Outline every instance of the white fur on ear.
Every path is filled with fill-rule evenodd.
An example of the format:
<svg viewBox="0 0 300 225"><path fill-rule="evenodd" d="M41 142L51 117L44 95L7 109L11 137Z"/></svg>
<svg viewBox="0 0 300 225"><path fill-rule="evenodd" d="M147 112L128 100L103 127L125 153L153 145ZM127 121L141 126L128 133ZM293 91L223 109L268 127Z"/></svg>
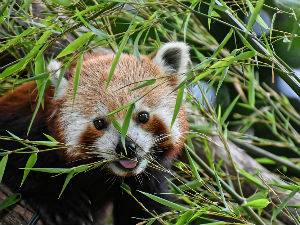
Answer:
<svg viewBox="0 0 300 225"><path fill-rule="evenodd" d="M153 59L153 60L165 73L170 74L176 73L179 74L186 73L188 68L188 64L190 60L189 50L189 46L183 42L169 42L161 47L158 51L156 55Z"/></svg>
<svg viewBox="0 0 300 225"><path fill-rule="evenodd" d="M58 98L62 96L63 95L68 84L68 80L64 77L63 76L60 82L59 81L59 77L61 71L60 69L62 65L61 62L60 62L56 60L51 60L48 65L47 68L48 72L56 72L51 76L50 80L53 86L56 87L57 90L56 95L55 97ZM57 87L55 86L60 85ZM59 82L59 84L57 83Z"/></svg>

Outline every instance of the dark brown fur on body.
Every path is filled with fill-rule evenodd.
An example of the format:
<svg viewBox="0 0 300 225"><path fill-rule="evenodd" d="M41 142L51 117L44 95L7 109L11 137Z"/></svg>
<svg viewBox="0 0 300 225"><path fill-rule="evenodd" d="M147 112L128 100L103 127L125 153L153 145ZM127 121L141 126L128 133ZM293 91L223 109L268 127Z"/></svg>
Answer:
<svg viewBox="0 0 300 225"><path fill-rule="evenodd" d="M64 79L66 84L57 96L53 96L53 85L45 91L45 109L40 108L28 136L27 132L37 101L37 92L35 83L31 82L20 86L0 99L0 136L9 136L7 130L23 139L36 140L47 140L44 133L52 136L62 144L62 148L38 153L38 159L34 167L39 168L69 168L87 163L110 159L115 160L111 164L107 163L86 172L80 173L71 179L60 198L58 197L66 178L66 174L56 176L46 173L31 171L22 186L20 186L24 171L18 168L24 168L30 154L15 153L9 154L3 181L12 191L21 193L23 199L39 214L41 222L46 225L99 225L104 218L106 206L113 204L114 225L132 225L142 221L136 218L147 218L151 217L133 198L120 187L123 182L130 187L133 195L152 213L159 214L168 211L166 207L149 199L138 191L150 193L166 198L166 195L159 195L168 192L168 185L166 179L169 175L161 170L149 166L152 162L170 170L172 160L179 154L186 136L187 126L184 110L181 109L172 130L170 130L170 123L176 100L176 93L171 93L178 82L174 74L173 65L166 65L162 60L170 56L164 54L169 49L178 47L178 62L174 66L179 74L185 71L187 59L180 59L184 56L188 57L188 47L181 43L170 43L157 53L158 57L153 59L143 56L142 63L138 62L134 56L122 54L109 87L104 91L108 73L114 56L94 54L86 56L83 63L75 103L73 108L73 81L74 67L69 68ZM148 149L145 155L138 146L132 151L138 161L137 166L132 170L120 163L121 159L116 156L107 156L104 152L109 143L117 149L120 135L113 127L109 118L105 117L105 129L97 129L93 124L93 120L128 103L149 92L136 106L127 135L145 145ZM133 92L129 90L141 84L137 82L154 78L169 77L153 92L151 86ZM0 139L0 150L13 150L25 147L20 142ZM137 118L138 113L147 110L150 114L150 120L144 124L140 123ZM115 113L114 117L122 123L125 116L126 110ZM143 157L148 158L148 167L142 167ZM63 146L63 144L82 146L78 147ZM48 147L38 146L40 151ZM114 139L102 139L106 135L113 135L106 137ZM137 83L132 86L122 86L132 83ZM138 154L144 154L142 158Z"/></svg>

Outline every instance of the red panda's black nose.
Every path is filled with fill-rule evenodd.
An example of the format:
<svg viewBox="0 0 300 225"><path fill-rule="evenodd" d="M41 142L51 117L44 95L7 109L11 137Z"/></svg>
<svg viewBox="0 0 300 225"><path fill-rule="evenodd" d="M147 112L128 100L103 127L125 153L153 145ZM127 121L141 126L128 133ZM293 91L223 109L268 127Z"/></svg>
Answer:
<svg viewBox="0 0 300 225"><path fill-rule="evenodd" d="M123 147L122 143L120 140L116 148L116 153L122 155L123 155L129 158L133 158L136 157L136 144L129 139L127 138L126 137L125 142L126 152L125 149Z"/></svg>

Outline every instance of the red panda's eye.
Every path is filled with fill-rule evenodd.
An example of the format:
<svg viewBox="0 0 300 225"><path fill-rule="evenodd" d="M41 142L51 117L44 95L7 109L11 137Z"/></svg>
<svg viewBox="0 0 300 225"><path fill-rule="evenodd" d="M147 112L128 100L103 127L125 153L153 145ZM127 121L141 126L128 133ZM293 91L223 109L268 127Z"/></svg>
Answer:
<svg viewBox="0 0 300 225"><path fill-rule="evenodd" d="M149 120L149 113L144 111L140 112L137 116L137 118L138 122L143 123L147 123Z"/></svg>
<svg viewBox="0 0 300 225"><path fill-rule="evenodd" d="M105 128L106 127L106 123L104 119L100 119L98 118L94 120L93 123L95 127L97 130L101 130Z"/></svg>

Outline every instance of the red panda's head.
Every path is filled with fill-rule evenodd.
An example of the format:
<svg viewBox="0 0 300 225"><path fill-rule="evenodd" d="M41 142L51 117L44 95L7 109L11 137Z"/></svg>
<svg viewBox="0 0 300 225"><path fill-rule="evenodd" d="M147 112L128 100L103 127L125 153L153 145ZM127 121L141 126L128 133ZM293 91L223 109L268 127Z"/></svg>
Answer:
<svg viewBox="0 0 300 225"><path fill-rule="evenodd" d="M154 158L161 160L169 160L173 158L179 153L187 131L187 124L183 108L181 109L174 124L171 129L171 122L175 106L177 93L173 91L181 77L174 75L185 73L189 62L189 48L186 44L179 42L172 42L162 46L154 57L141 56L141 63L132 55L122 54L115 69L113 76L108 87L106 88L107 79L114 59L114 54L86 54L83 61L76 97L73 106L73 94L75 67L71 67L68 72L69 76L63 77L58 86L57 94L53 99L54 109L49 124L51 134L70 147L63 153L69 161L77 160L89 156L103 159L108 168L115 174L119 176L125 176L136 175L144 171L148 163ZM126 150L124 150L121 140L121 136L107 115L111 112L134 101L136 101L125 142ZM53 86L57 85L60 63L52 60L47 68L51 71L57 71L52 77ZM127 111L123 109L112 116L122 125ZM151 79L156 79L155 84L131 91L136 87Z"/></svg>

